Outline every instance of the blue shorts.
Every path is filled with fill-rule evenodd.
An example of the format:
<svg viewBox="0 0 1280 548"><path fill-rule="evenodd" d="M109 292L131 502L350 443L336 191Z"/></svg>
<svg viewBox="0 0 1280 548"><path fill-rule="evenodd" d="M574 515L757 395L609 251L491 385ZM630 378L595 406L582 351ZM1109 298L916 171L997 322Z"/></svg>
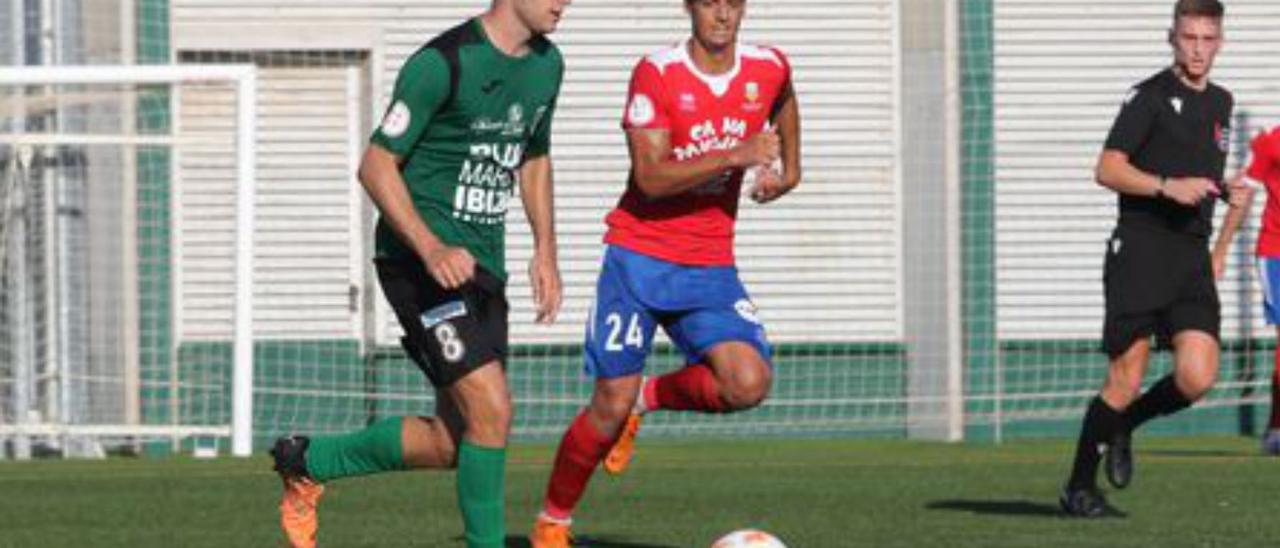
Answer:
<svg viewBox="0 0 1280 548"><path fill-rule="evenodd" d="M1260 285L1262 289L1263 303L1265 317L1267 325L1280 325L1280 257L1259 257L1257 262Z"/></svg>
<svg viewBox="0 0 1280 548"><path fill-rule="evenodd" d="M650 257L613 245L607 247L598 281L595 304L588 319L584 349L586 372L599 378L616 378L640 373L651 349L656 326L660 325L690 364L700 361L707 350L721 342L738 341L751 344L765 360L771 359L771 348L766 338L764 328L733 266L717 267L685 266Z"/></svg>

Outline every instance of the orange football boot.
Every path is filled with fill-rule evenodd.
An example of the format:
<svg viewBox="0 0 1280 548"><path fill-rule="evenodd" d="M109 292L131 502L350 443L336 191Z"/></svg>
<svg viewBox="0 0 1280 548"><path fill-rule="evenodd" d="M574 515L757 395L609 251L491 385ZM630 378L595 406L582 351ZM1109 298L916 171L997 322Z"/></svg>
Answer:
<svg viewBox="0 0 1280 548"><path fill-rule="evenodd" d="M612 475L620 475L627 469L634 455L634 444L644 416L633 412L628 418L620 436L604 459L603 468Z"/></svg>
<svg viewBox="0 0 1280 548"><path fill-rule="evenodd" d="M290 436L279 438L270 453L274 461L274 470L280 475L283 485L283 492L279 506L281 526L293 548L315 548L318 528L317 504L324 491L324 486L313 480L307 473L305 463L305 452L309 442L308 438L300 436Z"/></svg>
<svg viewBox="0 0 1280 548"><path fill-rule="evenodd" d="M570 522L555 520L540 514L529 537L531 548L570 548L572 544L572 536L570 532Z"/></svg>

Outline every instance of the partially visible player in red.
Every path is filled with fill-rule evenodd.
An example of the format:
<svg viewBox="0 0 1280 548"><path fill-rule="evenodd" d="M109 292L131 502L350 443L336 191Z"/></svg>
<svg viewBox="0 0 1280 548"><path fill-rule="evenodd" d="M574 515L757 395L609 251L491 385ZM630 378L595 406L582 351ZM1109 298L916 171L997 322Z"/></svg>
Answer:
<svg viewBox="0 0 1280 548"><path fill-rule="evenodd" d="M596 290L596 303L588 322L584 352L586 370L596 378L591 404L574 420L560 443L544 504L531 537L534 548L568 547L570 517L596 467L613 448L605 467L616 474L626 467L641 415L658 410L726 413L752 408L765 399L772 381L771 351L764 329L738 276L733 251L735 221L745 172L755 175L750 197L760 203L772 202L800 183L799 114L787 58L777 49L739 43L738 34L747 0L684 0L693 33L688 40L644 57L633 70L622 126L626 131L631 161L628 186L617 207L607 217L606 251ZM641 376L658 325L686 357L686 367L652 379ZM772 167L780 158L781 171Z"/></svg>
<svg viewBox="0 0 1280 548"><path fill-rule="evenodd" d="M1268 132L1258 135L1252 142L1252 160L1247 173L1248 177L1265 185L1267 192L1267 200L1262 216L1262 224L1256 248L1260 284L1263 290L1263 303L1266 320L1269 325L1277 326L1277 334L1280 334L1280 126ZM1267 430L1261 447L1265 454L1280 455L1280 345L1275 351L1272 377L1271 400L1271 412Z"/></svg>

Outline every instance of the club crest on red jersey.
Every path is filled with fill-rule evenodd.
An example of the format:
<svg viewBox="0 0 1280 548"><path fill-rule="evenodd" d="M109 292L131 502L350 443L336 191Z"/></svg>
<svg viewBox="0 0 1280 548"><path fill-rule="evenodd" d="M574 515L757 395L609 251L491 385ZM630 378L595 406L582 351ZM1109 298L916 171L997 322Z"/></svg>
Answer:
<svg viewBox="0 0 1280 548"><path fill-rule="evenodd" d="M760 96L760 90L759 83L755 81L748 81L744 87L744 96L745 102L742 107L746 111L755 111L760 109L763 105L759 102Z"/></svg>

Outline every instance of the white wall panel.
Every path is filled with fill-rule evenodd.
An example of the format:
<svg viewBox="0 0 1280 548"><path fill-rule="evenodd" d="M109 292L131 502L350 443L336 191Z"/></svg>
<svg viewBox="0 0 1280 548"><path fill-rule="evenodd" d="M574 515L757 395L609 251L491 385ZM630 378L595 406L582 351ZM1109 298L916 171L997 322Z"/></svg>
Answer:
<svg viewBox="0 0 1280 548"><path fill-rule="evenodd" d="M766 208L743 203L737 248L741 270L775 341L894 340L900 339L900 225L896 178L896 3L890 0L781 0L751 3L743 40L780 46L791 57L802 111L805 177L801 190ZM555 326L535 326L525 271L531 250L527 227L517 202L508 223L513 342L579 343L602 249L603 217L624 189L628 161L618 122L630 70L639 57L688 35L689 23L678 2L667 0L574 2L553 38L565 54L567 71L553 133L561 265L566 284L564 312ZM381 112L402 61L433 36L487 7L487 1L327 0L174 0L175 35L190 27L253 21L300 27L336 26L372 29L381 39L380 88L371 102L371 112ZM398 330L380 297L379 340L393 342Z"/></svg>
<svg viewBox="0 0 1280 548"><path fill-rule="evenodd" d="M1129 87L1171 63L1171 49L1164 39L1172 20L1172 0L1071 1L1055 0L997 0L995 7L995 134L996 162L997 317L1001 339L1096 338L1101 334L1103 300L1101 282L1104 242L1116 220L1115 194L1094 184L1092 170L1110 126ZM1235 93L1237 112L1248 112L1255 127L1280 123L1280 65L1275 62L1280 46L1280 4L1272 0L1236 0L1227 3L1226 42L1212 78ZM1257 294L1252 279L1240 280L1241 269L1236 250L1228 277L1221 284L1225 337L1240 330L1239 300L1247 284ZM1236 170L1230 161L1228 175Z"/></svg>
<svg viewBox="0 0 1280 548"><path fill-rule="evenodd" d="M255 251L255 331L260 338L312 339L357 337L359 325L349 293L351 286L360 283L350 267L362 241L353 237L352 200L356 198L348 148L351 124L346 113L351 73L340 58L330 63L260 66L259 75L257 142L258 146ZM184 88L179 98L179 134L184 141L177 154L177 223L180 335L190 341L228 338L232 319L234 211L234 95L223 89Z"/></svg>

